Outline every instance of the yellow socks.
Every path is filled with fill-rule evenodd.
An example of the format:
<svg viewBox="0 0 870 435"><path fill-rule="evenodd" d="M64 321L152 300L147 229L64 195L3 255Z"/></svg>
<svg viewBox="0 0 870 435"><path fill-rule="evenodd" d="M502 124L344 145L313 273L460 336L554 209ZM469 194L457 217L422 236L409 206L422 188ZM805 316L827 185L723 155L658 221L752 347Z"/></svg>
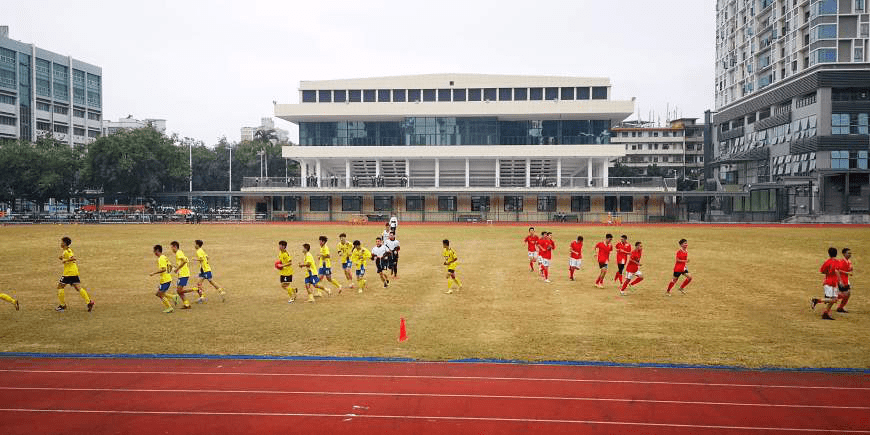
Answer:
<svg viewBox="0 0 870 435"><path fill-rule="evenodd" d="M330 278L329 281L332 284L337 288L341 288L342 287L340 283L333 278Z"/></svg>
<svg viewBox="0 0 870 435"><path fill-rule="evenodd" d="M0 293L0 300L3 300L13 304L15 303L15 299L4 293Z"/></svg>
<svg viewBox="0 0 870 435"><path fill-rule="evenodd" d="M457 287L461 287L462 285L460 281L459 282L458 278L453 278L453 281L456 283Z"/></svg>
<svg viewBox="0 0 870 435"><path fill-rule="evenodd" d="M171 305L168 297L167 296L163 296L161 299L161 301L165 308L171 308Z"/></svg>
<svg viewBox="0 0 870 435"><path fill-rule="evenodd" d="M85 301L86 303L90 303L92 301L91 300L85 288L84 287L80 287L79 292L81 296Z"/></svg>
<svg viewBox="0 0 870 435"><path fill-rule="evenodd" d="M296 293L297 290L295 288L289 287L285 290L287 290L288 295L291 299L295 299Z"/></svg>
<svg viewBox="0 0 870 435"><path fill-rule="evenodd" d="M59 302L61 306L66 306L65 297L65 290L63 289L58 289L57 293L58 295Z"/></svg>

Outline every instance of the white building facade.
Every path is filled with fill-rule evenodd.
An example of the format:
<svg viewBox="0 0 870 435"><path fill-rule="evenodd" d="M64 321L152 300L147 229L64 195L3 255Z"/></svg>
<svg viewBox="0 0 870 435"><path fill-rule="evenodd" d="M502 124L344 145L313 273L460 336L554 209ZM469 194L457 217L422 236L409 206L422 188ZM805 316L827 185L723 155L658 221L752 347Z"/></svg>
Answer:
<svg viewBox="0 0 870 435"><path fill-rule="evenodd" d="M704 135L705 125L696 123L696 118L685 118L670 121L667 126L661 127L641 125L623 125L613 128L611 142L615 144L624 144L626 155L616 160L619 164L642 171L646 172L650 166L657 166L672 177L683 177L693 179L700 179L704 164Z"/></svg>
<svg viewBox="0 0 870 435"><path fill-rule="evenodd" d="M161 133L166 133L166 119L156 119L148 118L140 120L128 115L128 117L120 119L117 121L102 120L102 133L104 136L111 135L123 130L132 130L142 128L151 128Z"/></svg>

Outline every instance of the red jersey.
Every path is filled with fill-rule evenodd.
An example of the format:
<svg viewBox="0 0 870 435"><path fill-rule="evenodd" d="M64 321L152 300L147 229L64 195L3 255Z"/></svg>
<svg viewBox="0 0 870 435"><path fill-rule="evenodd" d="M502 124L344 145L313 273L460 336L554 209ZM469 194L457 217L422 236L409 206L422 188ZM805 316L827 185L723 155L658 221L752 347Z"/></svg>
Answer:
<svg viewBox="0 0 870 435"><path fill-rule="evenodd" d="M536 246L539 239L538 236L534 235L529 235L531 236L527 236L523 241L527 243L528 251L529 252L535 252L536 250Z"/></svg>
<svg viewBox="0 0 870 435"><path fill-rule="evenodd" d="M618 264L624 264L627 260L628 255L631 253L632 249L629 243L618 242L615 247L616 249L616 259Z"/></svg>
<svg viewBox="0 0 870 435"><path fill-rule="evenodd" d="M681 249L676 252L676 260L674 268L674 272L684 272L687 266L686 263L688 256L688 252Z"/></svg>
<svg viewBox="0 0 870 435"><path fill-rule="evenodd" d="M626 268L626 272L631 273L636 273L639 267L637 263L640 263L642 252L641 250L636 249L630 252L630 260L633 260L628 262Z"/></svg>
<svg viewBox="0 0 870 435"><path fill-rule="evenodd" d="M582 242L578 241L574 240L576 241L571 242L570 247L571 251L570 256L570 258L575 259L582 259Z"/></svg>
<svg viewBox="0 0 870 435"><path fill-rule="evenodd" d="M552 250L555 249L555 245L553 241L548 239L542 239L537 243L540 248L539 255L544 259L550 260L552 257Z"/></svg>
<svg viewBox="0 0 870 435"><path fill-rule="evenodd" d="M841 280L844 286L849 284L849 277L847 273L852 271L852 262L845 258L839 261L839 269Z"/></svg>
<svg viewBox="0 0 870 435"><path fill-rule="evenodd" d="M838 259L830 258L824 262L820 269L820 272L825 274L824 285L833 286L838 286L838 279L839 269L840 263Z"/></svg>
<svg viewBox="0 0 870 435"><path fill-rule="evenodd" d="M608 263L611 251L613 250L613 246L609 244L605 244L604 242L600 242L596 245L596 249L598 249L598 262L603 264L604 263Z"/></svg>

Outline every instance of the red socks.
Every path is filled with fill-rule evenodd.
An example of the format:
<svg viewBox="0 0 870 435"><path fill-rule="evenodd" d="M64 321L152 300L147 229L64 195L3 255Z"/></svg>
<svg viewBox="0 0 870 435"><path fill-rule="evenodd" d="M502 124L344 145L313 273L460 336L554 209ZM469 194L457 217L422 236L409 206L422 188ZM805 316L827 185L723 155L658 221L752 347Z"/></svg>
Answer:
<svg viewBox="0 0 870 435"><path fill-rule="evenodd" d="M549 275L549 268L545 266L542 266L542 270L544 278L547 279L548 279Z"/></svg>
<svg viewBox="0 0 870 435"><path fill-rule="evenodd" d="M637 277L632 281L630 285L634 286L641 282L644 278L642 277Z"/></svg>
<svg viewBox="0 0 870 435"><path fill-rule="evenodd" d="M838 309L843 309L850 297L850 295L846 295L841 301L838 307Z"/></svg>
<svg viewBox="0 0 870 435"><path fill-rule="evenodd" d="M691 283L692 279L693 278L687 278L680 287L680 289L684 289Z"/></svg>
<svg viewBox="0 0 870 435"><path fill-rule="evenodd" d="M529 266L530 264L530 270L533 271L534 271L534 261L530 261Z"/></svg>
<svg viewBox="0 0 870 435"><path fill-rule="evenodd" d="M675 281L671 281L668 286L667 291L669 294L670 292L674 286L675 285Z"/></svg>
<svg viewBox="0 0 870 435"><path fill-rule="evenodd" d="M574 274L575 268L573 267L569 267L569 278L572 279L574 278Z"/></svg>

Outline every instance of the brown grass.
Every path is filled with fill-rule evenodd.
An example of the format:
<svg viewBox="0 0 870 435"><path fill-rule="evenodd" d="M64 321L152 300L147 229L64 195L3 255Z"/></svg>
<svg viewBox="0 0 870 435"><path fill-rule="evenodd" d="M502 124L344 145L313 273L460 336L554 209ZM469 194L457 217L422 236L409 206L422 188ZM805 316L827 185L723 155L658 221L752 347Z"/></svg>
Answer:
<svg viewBox="0 0 870 435"><path fill-rule="evenodd" d="M870 305L866 296L862 257L870 250L870 230L865 228L625 227L555 227L556 252L551 284L545 284L527 270L523 227L485 226L400 226L399 237L403 246L399 279L387 290L369 273L370 291L360 296L353 291L312 304L287 304L274 267L277 240L287 239L296 264L304 241L315 245L319 234L329 235L332 249L342 230L372 246L382 227L322 225L257 226L184 225L63 226L47 225L1 227L0 289L21 299L21 313L1 304L0 352L163 353L371 356L400 357L435 360L476 357L533 360L592 360L757 366L870 367ZM190 257L194 238L205 239L217 280L227 289L230 299L221 304L213 291L209 303L166 316L153 294L157 278L147 276L156 266L151 245L179 240ZM645 243L644 271L647 278L634 295L618 297L610 274L604 291L591 286L597 271L591 249L607 230ZM828 246L851 246L856 270L850 312L825 323L809 309L809 297L821 294L821 276L817 271ZM72 237L83 280L98 305L90 315L74 291L66 290L70 311L56 314L55 284L60 272L58 240L63 234ZM682 236L690 240L690 269L695 277L687 295L662 296L672 269L676 241ZM440 241L450 237L461 261L458 273L465 287L459 294L445 295ZM584 266L575 283L567 281L567 243L579 234L585 236ZM406 317L410 340L401 344L396 341L400 317Z"/></svg>

